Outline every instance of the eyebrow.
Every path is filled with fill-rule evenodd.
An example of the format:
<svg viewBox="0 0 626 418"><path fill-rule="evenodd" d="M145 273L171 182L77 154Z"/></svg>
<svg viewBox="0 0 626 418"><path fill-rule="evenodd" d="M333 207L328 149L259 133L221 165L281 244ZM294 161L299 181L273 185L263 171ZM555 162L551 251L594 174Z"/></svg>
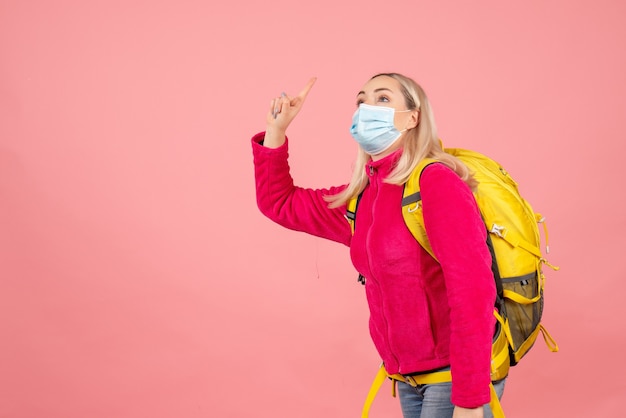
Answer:
<svg viewBox="0 0 626 418"><path fill-rule="evenodd" d="M382 91L387 91L392 92L392 90L387 88L377 88L379 89L375 89L374 92L375 93ZM366 93L363 91L359 91L357 95L358 96Z"/></svg>

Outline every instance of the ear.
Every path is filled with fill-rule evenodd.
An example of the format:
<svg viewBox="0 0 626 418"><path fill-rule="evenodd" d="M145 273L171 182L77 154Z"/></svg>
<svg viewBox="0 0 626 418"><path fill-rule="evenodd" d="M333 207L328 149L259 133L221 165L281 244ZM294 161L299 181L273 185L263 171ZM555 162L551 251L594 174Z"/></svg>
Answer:
<svg viewBox="0 0 626 418"><path fill-rule="evenodd" d="M412 129L418 126L419 125L420 117L421 112L418 109L414 109L410 114L409 125L408 123L407 129Z"/></svg>

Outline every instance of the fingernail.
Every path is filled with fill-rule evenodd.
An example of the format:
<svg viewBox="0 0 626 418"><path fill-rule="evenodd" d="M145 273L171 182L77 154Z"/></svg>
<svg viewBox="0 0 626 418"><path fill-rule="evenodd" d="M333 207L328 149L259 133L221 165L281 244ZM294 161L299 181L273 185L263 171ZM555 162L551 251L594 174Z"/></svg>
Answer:
<svg viewBox="0 0 626 418"><path fill-rule="evenodd" d="M281 97L285 97L286 95L285 91L284 93L283 91L281 94Z"/></svg>

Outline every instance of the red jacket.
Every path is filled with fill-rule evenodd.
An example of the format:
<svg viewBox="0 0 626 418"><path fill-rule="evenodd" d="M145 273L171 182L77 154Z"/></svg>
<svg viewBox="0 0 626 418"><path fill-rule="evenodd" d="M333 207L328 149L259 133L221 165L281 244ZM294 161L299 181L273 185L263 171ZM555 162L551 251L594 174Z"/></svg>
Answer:
<svg viewBox="0 0 626 418"><path fill-rule="evenodd" d="M349 245L352 261L357 271L367 278L365 287L370 313L370 334L388 372L407 374L432 370L450 365L453 378L452 403L464 407L476 407L489 402L491 344L495 323L493 310L496 292L491 267L491 257L486 244L486 231L471 190L452 170L442 164L429 165L423 173L420 182L425 227L438 262L429 255L413 237L404 222L401 210L402 186L384 183L383 179L389 174L401 151L396 152L378 161L371 161L366 168L370 180L360 199L354 236L345 217L346 207L330 209L322 196L338 193L344 186L317 190L295 187L289 172L287 143L275 150L261 146L264 132L252 137L258 207L265 215L282 226Z"/></svg>

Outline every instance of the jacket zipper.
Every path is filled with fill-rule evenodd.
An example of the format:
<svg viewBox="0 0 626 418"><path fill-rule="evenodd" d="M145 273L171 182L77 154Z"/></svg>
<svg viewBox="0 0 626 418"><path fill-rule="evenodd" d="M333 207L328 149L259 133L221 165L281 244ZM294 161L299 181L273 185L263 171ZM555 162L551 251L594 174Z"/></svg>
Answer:
<svg viewBox="0 0 626 418"><path fill-rule="evenodd" d="M392 347L388 322L385 313L384 297L382 297L382 293L380 281L376 280L381 303L381 318L384 323L384 330L386 338L386 343L390 354L394 359L399 368L400 365L399 360ZM379 196L379 189L378 174L374 180L375 170L373 166L369 164L370 182L370 187L375 185L375 193L373 196L371 210L371 218L373 224L375 217L375 209ZM370 241L371 227L368 231L366 238L366 245L367 259L370 266L369 271L372 272L371 263L370 264L371 259L369 250L370 248Z"/></svg>

